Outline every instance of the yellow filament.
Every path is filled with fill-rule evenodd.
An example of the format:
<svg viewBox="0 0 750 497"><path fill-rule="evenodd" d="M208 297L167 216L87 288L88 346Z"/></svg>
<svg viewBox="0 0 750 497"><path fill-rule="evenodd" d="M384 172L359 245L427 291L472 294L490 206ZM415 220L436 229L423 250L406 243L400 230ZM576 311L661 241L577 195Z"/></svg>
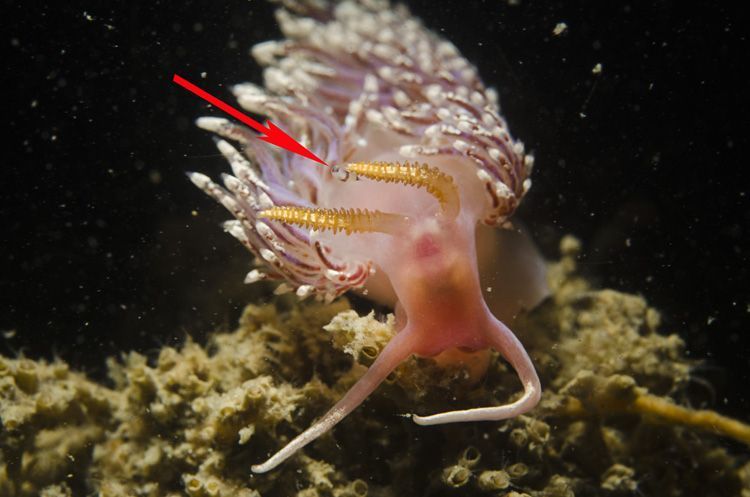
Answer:
<svg viewBox="0 0 750 497"><path fill-rule="evenodd" d="M616 402L609 399L597 405L597 411L603 414L634 413L647 416L668 423L677 424L722 435L750 445L750 425L722 415L714 411L708 410L695 410L677 405L666 399L648 394L641 394L632 399L620 399ZM577 417L585 417L594 413L589 411L584 403L574 397L568 397L560 409L559 413Z"/></svg>
<svg viewBox="0 0 750 497"><path fill-rule="evenodd" d="M348 235L354 233L377 232L393 234L404 228L408 220L406 216L363 209L332 209L318 208L314 209L291 206L278 206L259 212L259 217L299 226L310 229L329 230L335 233L342 231Z"/></svg>
<svg viewBox="0 0 750 497"><path fill-rule="evenodd" d="M641 395L636 399L631 408L632 411L653 416L670 422L721 434L750 445L750 426L739 421L727 417L710 410L694 410L674 404L664 399L651 395Z"/></svg>
<svg viewBox="0 0 750 497"><path fill-rule="evenodd" d="M457 188L451 176L434 167L430 167L426 164L409 163L371 162L348 163L347 170L352 173L377 181L398 183L419 188L424 188L430 194L437 199L444 214L453 217L457 216L460 206L460 202Z"/></svg>

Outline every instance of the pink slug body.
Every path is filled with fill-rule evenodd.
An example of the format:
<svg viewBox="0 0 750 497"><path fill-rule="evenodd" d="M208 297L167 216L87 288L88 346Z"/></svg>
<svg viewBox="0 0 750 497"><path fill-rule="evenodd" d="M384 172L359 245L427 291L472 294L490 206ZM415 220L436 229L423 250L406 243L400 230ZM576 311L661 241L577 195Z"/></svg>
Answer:
<svg viewBox="0 0 750 497"><path fill-rule="evenodd" d="M404 8L345 2L333 6L296 2L297 16L283 9L276 13L286 40L256 45L252 54L265 66L265 89L247 83L233 88L240 104L249 111L268 116L334 168L325 168L262 143L247 129L218 118L201 118L197 124L241 145L242 153L222 139L217 146L230 163L234 174L223 177L225 189L199 173L190 173L191 180L232 212L236 219L225 223L225 229L256 255L260 268L249 272L246 282L269 278L283 279L302 298L313 294L329 300L351 289L365 289L370 298L395 305L399 330L365 374L328 413L262 464L252 467L258 473L269 471L335 425L362 402L400 363L413 354L445 360L476 361L475 368L482 372L488 348L497 350L516 369L525 393L512 404L412 417L421 425L511 418L532 409L539 402L541 387L531 360L516 337L487 307L480 284L476 245L478 224L503 225L529 187L532 160L510 136L498 109L496 93L484 87L475 70L452 45L422 27Z"/></svg>

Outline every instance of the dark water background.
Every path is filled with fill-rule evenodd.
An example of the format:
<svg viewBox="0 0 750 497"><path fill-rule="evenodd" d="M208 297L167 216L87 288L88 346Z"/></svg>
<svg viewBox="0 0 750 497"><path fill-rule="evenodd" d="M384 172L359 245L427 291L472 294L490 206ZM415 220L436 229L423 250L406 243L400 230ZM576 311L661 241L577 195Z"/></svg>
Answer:
<svg viewBox="0 0 750 497"><path fill-rule="evenodd" d="M250 45L279 36L270 5L260 1L212 2L51 2L47 4L4 1L4 63L3 148L0 199L0 322L2 353L44 357L61 356L78 368L101 375L105 357L132 349L145 352L220 328L231 328L244 304L255 297L241 282L251 261L242 248L216 225L228 216L186 180L183 171L198 170L215 175L227 169L207 134L193 127L194 118L212 113L200 101L169 81L175 72L228 99L228 84L260 80L260 71L247 55ZM747 17L724 2L613 2L523 1L517 6L488 1L437 2L422 0L407 2L428 26L454 42L467 58L478 65L485 82L499 89L504 113L512 130L536 155L534 186L520 214L551 258L561 235L572 232L584 241L583 268L602 285L643 295L664 314L666 332L679 332L687 342L689 355L706 363L695 373L716 385L713 407L748 420L750 398L746 386L750 380L750 296L747 265L750 218L748 168L748 88L740 73L748 61ZM562 20L569 25L564 36L552 36L553 27ZM591 73L597 62L604 67L599 77Z"/></svg>

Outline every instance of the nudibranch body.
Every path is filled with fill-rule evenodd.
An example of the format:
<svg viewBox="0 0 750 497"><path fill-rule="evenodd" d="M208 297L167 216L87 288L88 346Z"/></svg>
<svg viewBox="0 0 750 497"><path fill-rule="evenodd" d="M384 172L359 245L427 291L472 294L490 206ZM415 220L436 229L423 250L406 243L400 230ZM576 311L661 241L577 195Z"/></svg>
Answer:
<svg viewBox="0 0 750 497"><path fill-rule="evenodd" d="M216 144L231 165L233 174L223 176L224 188L200 173L190 173L192 181L231 211L235 218L224 226L256 256L259 267L247 275L248 283L268 278L283 279L282 288L294 289L300 297L315 295L329 300L351 289L363 289L371 298L395 305L399 330L365 374L329 412L264 463L253 467L253 472L267 472L340 421L369 395L398 364L413 354L445 360L486 362L485 350L496 349L511 363L523 384L524 394L508 405L412 417L419 425L503 419L524 413L537 404L542 390L531 360L512 332L491 313L482 295L477 264L476 230L479 223L502 227L528 189L532 160L519 142L513 140L499 111L496 92L484 86L474 69L451 44L427 30L401 6L392 9L380 2L345 2L332 6L316 2L293 2L295 13L282 9L276 13L286 40L257 45L252 55L265 67L265 89L248 83L233 87L240 104L249 111L267 116L333 167L328 169L261 143L252 131L220 118L200 118L198 125L239 144L239 150L222 139Z"/></svg>

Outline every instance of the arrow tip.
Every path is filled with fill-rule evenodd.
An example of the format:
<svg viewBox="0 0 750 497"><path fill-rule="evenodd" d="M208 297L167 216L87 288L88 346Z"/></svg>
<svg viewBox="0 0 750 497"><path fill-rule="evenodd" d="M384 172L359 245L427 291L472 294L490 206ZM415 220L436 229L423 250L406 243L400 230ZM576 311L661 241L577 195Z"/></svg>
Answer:
<svg viewBox="0 0 750 497"><path fill-rule="evenodd" d="M263 135L257 137L261 140L299 155L325 166L328 166L328 164L290 136L280 128L270 121L265 121L265 129Z"/></svg>

